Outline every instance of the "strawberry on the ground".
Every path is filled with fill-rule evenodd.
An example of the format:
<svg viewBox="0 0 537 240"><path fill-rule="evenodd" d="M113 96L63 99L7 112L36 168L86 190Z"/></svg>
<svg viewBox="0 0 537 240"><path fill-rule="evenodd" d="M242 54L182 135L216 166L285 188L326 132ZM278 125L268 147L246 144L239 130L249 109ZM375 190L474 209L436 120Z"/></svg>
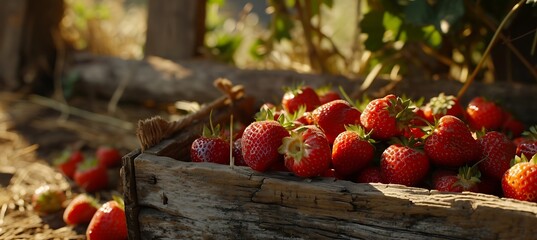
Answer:
<svg viewBox="0 0 537 240"><path fill-rule="evenodd" d="M375 149L372 143L372 139L369 138L369 134L365 133L364 129L358 125L346 125L346 130L338 135L334 141L332 149L332 166L339 175L348 176L359 171L371 163L375 153Z"/></svg>
<svg viewBox="0 0 537 240"><path fill-rule="evenodd" d="M229 155L230 151L230 147L229 143L221 134L220 127L219 125L213 126L211 118L210 121L210 127L204 126L202 131L202 135L194 140L191 146L190 151L191 162L208 162L220 164L229 164L230 160L230 156Z"/></svg>
<svg viewBox="0 0 537 240"><path fill-rule="evenodd" d="M290 136L283 138L283 143L279 149L279 153L284 155L285 166L296 175L300 177L313 177L318 176L326 172L330 166L331 153L330 146L325 134L317 127L313 125L305 126L292 130Z"/></svg>
<svg viewBox="0 0 537 240"><path fill-rule="evenodd" d="M99 207L100 207L96 199L87 194L80 194L71 200L64 211L63 217L64 223L72 225L81 224L85 224L90 222L93 216Z"/></svg>
<svg viewBox="0 0 537 240"><path fill-rule="evenodd" d="M325 86L315 89L316 92L319 97L321 105L332 101L334 100L341 99L341 97L337 91L333 90L332 89L330 85L326 85L328 86Z"/></svg>
<svg viewBox="0 0 537 240"><path fill-rule="evenodd" d="M402 184L408 186L415 186L419 184L429 172L430 164L426 154L419 150L409 146L416 145L411 143L404 145L397 143L391 145L381 154L380 167L382 179L388 183Z"/></svg>
<svg viewBox="0 0 537 240"><path fill-rule="evenodd" d="M516 155L520 156L525 155L527 159L528 158L532 158L533 155L537 154L537 126L532 126L527 130L529 131L524 131L522 134L522 138L519 138L519 141L517 145L516 151Z"/></svg>
<svg viewBox="0 0 537 240"><path fill-rule="evenodd" d="M298 110L301 106L305 106L306 111L312 111L321 104L318 96L314 89L308 86L297 86L299 87L286 89L286 91L283 96L282 101L282 106L285 111L291 114Z"/></svg>
<svg viewBox="0 0 537 240"><path fill-rule="evenodd" d="M440 118L445 115L450 115L455 116L461 120L464 116L464 110L455 96L450 95L446 95L443 93L441 93L436 97L431 98L427 104L423 108L423 115L429 123L433 123Z"/></svg>
<svg viewBox="0 0 537 240"><path fill-rule="evenodd" d="M391 94L381 98L375 99L368 103L361 115L360 120L361 124L365 129L368 132L372 131L371 136L373 139L384 140L391 139L389 138L400 136L408 126L411 120L415 118L415 113L413 110L412 102L409 100L404 100Z"/></svg>
<svg viewBox="0 0 537 240"><path fill-rule="evenodd" d="M464 191L479 192L479 186L481 175L479 171L475 166L471 167L467 166L462 166L459 170L458 174L448 174L438 175L433 178L433 188L439 191L452 192L462 192Z"/></svg>
<svg viewBox="0 0 537 240"><path fill-rule="evenodd" d="M476 130L480 130L484 128L487 130L498 130L501 126L503 122L504 112L500 106L494 102L488 100L483 97L474 97L469 103L466 109L466 116L469 124L472 129Z"/></svg>
<svg viewBox="0 0 537 240"><path fill-rule="evenodd" d="M463 121L456 117L451 115L446 115L439 119L432 133L426 138L424 148L427 155L433 164L442 166L453 167L460 167L471 163L479 159L480 153L480 148L478 142L473 137L471 132Z"/></svg>
<svg viewBox="0 0 537 240"><path fill-rule="evenodd" d="M66 199L66 196L64 192L56 187L49 185L42 185L35 190L32 196L31 202L34 210L35 211L40 214L48 214L56 212L63 208L63 204Z"/></svg>
<svg viewBox="0 0 537 240"><path fill-rule="evenodd" d="M505 134L498 132L494 131L490 131L483 136L478 139L482 152L481 157L478 164L479 169L483 175L489 176L499 180L501 179L506 170L509 169L511 161L515 155L516 150L516 146L508 138Z"/></svg>
<svg viewBox="0 0 537 240"><path fill-rule="evenodd" d="M108 168L113 167L115 167L121 165L122 157L120 151L116 148L108 146L99 146L96 151L96 158L98 159L99 163Z"/></svg>
<svg viewBox="0 0 537 240"><path fill-rule="evenodd" d="M515 164L510 168L506 171L502 179L502 189L505 197L512 198L520 200L533 202L537 202L537 155L535 155L528 161L525 156L521 157L515 157Z"/></svg>
<svg viewBox="0 0 537 240"><path fill-rule="evenodd" d="M87 192L94 192L108 188L109 181L106 167L103 166L98 163L97 159L93 158L88 158L79 164L74 176L75 183Z"/></svg>
<svg viewBox="0 0 537 240"><path fill-rule="evenodd" d="M360 124L360 111L356 108L351 105L348 101L340 99L341 100L335 100L328 103L322 105L317 108L312 112L312 116L315 124L325 133L328 140L332 145L335 139L341 132L345 131L345 125L355 125Z"/></svg>
<svg viewBox="0 0 537 240"><path fill-rule="evenodd" d="M53 164L66 176L71 179L73 179L74 175L75 172L78 164L84 160L84 156L80 150L64 150L59 157L53 160Z"/></svg>
<svg viewBox="0 0 537 240"><path fill-rule="evenodd" d="M274 164L283 157L278 151L284 137L289 136L289 132L279 122L272 120L258 120L248 125L244 131L241 140L242 153L244 160L248 166L254 170L261 172L268 170L270 166Z"/></svg>
<svg viewBox="0 0 537 240"><path fill-rule="evenodd" d="M370 166L360 170L355 179L355 182L360 183L385 183L385 182L382 178L380 167L374 166Z"/></svg>
<svg viewBox="0 0 537 240"><path fill-rule="evenodd" d="M94 215L89 224L86 231L86 238L89 240L120 240L128 238L127 227L123 201L116 199L117 200L112 200L105 203L100 207Z"/></svg>

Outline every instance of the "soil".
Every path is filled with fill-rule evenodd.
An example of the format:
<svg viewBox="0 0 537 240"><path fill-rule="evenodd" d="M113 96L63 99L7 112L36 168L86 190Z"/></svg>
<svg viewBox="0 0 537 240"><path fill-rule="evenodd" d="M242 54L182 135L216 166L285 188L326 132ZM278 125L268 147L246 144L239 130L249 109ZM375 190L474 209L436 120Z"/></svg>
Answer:
<svg viewBox="0 0 537 240"><path fill-rule="evenodd" d="M135 132L135 127L138 120L158 115L169 117L169 114L161 109L143 107L138 104L120 103L114 112L107 111L108 100L83 97L76 97L68 100L68 104L35 95L24 95L8 92L0 92L0 239L85 239L86 226L67 226L62 219L63 211L48 215L40 215L32 209L30 198L35 189L42 185L49 184L66 192L69 200L82 191L74 182L63 175L54 167L53 160L66 148L80 148L86 156L91 156L98 146L105 145L116 147L125 154L139 147ZM92 194L102 202L109 200L114 195L122 195L118 167L108 170L112 179L109 189Z"/></svg>

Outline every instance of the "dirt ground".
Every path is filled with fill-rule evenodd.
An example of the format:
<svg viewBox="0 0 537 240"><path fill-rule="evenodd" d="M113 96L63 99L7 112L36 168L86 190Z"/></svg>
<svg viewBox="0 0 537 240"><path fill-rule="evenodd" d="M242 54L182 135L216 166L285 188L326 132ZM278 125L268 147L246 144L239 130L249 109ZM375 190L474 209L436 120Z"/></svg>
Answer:
<svg viewBox="0 0 537 240"><path fill-rule="evenodd" d="M66 147L80 147L85 154L91 155L99 145L106 145L117 147L124 155L138 147L138 141L135 135L135 128L138 120L157 115L167 115L165 111L143 107L138 104L120 104L112 114L107 109L107 100L88 99L83 97L70 99L68 106L54 100L33 95L20 95L8 92L0 92L0 239L84 239L86 226L66 226L62 219L63 211L45 216L38 215L32 208L30 201L33 190L44 184L50 184L65 191L69 199L81 191L73 182L62 175L52 164L53 159ZM119 168L108 170L113 179L108 190L94 194L102 203L115 194L121 194L121 187L119 183Z"/></svg>

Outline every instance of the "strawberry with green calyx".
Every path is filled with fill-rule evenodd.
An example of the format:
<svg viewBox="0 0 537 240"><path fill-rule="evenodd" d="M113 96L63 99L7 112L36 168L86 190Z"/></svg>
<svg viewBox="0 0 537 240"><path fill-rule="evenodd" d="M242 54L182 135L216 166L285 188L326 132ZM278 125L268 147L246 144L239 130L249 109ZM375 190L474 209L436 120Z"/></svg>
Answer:
<svg viewBox="0 0 537 240"><path fill-rule="evenodd" d="M484 128L489 131L492 130L498 130L502 126L504 114L503 109L499 105L494 102L488 100L483 97L474 97L469 103L466 109L466 117L470 126L474 130L480 130Z"/></svg>
<svg viewBox="0 0 537 240"><path fill-rule="evenodd" d="M322 105L317 108L312 112L312 116L315 124L326 134L328 141L332 144L336 138L341 132L345 131L345 125L360 125L360 111L351 105L348 101L339 99L341 100L335 100L328 103Z"/></svg>
<svg viewBox="0 0 537 240"><path fill-rule="evenodd" d="M369 133L365 133L364 129L358 125L348 125L344 127L346 130L338 135L334 141L332 149L332 166L337 173L342 176L348 176L359 171L371 163L374 157L375 151L375 147L373 146L374 140L369 137Z"/></svg>
<svg viewBox="0 0 537 240"><path fill-rule="evenodd" d="M103 204L97 211L94 215L89 224L86 231L86 238L89 240L123 240L128 238L126 218L124 208L124 204L122 198L114 198L114 200L109 201Z"/></svg>
<svg viewBox="0 0 537 240"><path fill-rule="evenodd" d="M242 155L245 163L255 171L264 172L268 170L279 161L283 161L283 155L278 152L278 148L281 146L283 138L289 136L289 133L286 127L292 128L292 124L285 122L285 118L281 116L275 121L271 111L267 111L261 110L256 116L256 120L248 125L244 131L241 140Z"/></svg>
<svg viewBox="0 0 537 240"><path fill-rule="evenodd" d="M438 119L445 115L451 115L463 120L464 114L464 110L455 96L449 95L445 95L444 93L440 93L438 96L431 98L427 104L423 108L423 116L428 122L433 123Z"/></svg>
<svg viewBox="0 0 537 240"><path fill-rule="evenodd" d="M393 137L400 136L408 126L411 120L415 118L414 106L409 99L405 100L392 94L391 94L381 98L371 100L362 113L360 119L361 124L367 132L372 131L371 135L373 139L382 140L387 140Z"/></svg>
<svg viewBox="0 0 537 240"><path fill-rule="evenodd" d="M319 98L317 94L314 89L309 86L298 85L300 86L285 89L285 92L282 99L282 106L285 111L291 114L298 110L300 106L305 106L306 111L312 111L317 107L321 105Z"/></svg>
<svg viewBox="0 0 537 240"><path fill-rule="evenodd" d="M480 192L479 187L480 180L481 174L475 165L471 167L467 166L460 167L458 174L447 174L433 178L433 188L439 191L452 192L460 192L467 191L476 192Z"/></svg>
<svg viewBox="0 0 537 240"><path fill-rule="evenodd" d="M95 155L99 162L99 163L108 168L115 167L121 165L122 157L120 151L116 148L109 146L99 146L96 151Z"/></svg>
<svg viewBox="0 0 537 240"><path fill-rule="evenodd" d="M400 143L394 143L384 150L381 156L380 167L382 179L387 183L401 184L407 186L417 186L424 178L428 174L430 166L429 160L426 154L420 149L416 147L422 144L413 139L407 140L403 139Z"/></svg>
<svg viewBox="0 0 537 240"><path fill-rule="evenodd" d="M35 211L40 214L50 214L58 211L63 208L63 204L66 199L66 195L65 195L64 191L50 185L43 185L36 189L33 194L31 200L32 206Z"/></svg>
<svg viewBox="0 0 537 240"><path fill-rule="evenodd" d="M530 158L536 154L537 154L537 126L531 126L528 130L523 132L522 135L523 138L517 146L516 151L516 155L521 156L525 154L526 158Z"/></svg>
<svg viewBox="0 0 537 240"><path fill-rule="evenodd" d="M207 126L203 126L202 135L193 141L190 150L190 156L192 162L210 162L220 164L229 164L230 160L229 151L230 147L228 141L225 140L221 134L220 125L213 126L212 120L210 116L209 123L209 129Z"/></svg>
<svg viewBox="0 0 537 240"><path fill-rule="evenodd" d="M471 163L478 160L481 153L479 145L477 141L472 135L472 133L464 122L455 116L449 115L439 118L430 135L427 136L425 140L424 149L429 158L434 165L457 168Z"/></svg>
<svg viewBox="0 0 537 240"><path fill-rule="evenodd" d="M505 172L502 179L502 190L505 197L526 201L537 202L537 155L534 155L529 161L524 155L520 157L515 155L514 165Z"/></svg>
<svg viewBox="0 0 537 240"><path fill-rule="evenodd" d="M90 222L93 216L100 206L99 205L96 199L87 194L80 194L70 201L65 210L63 215L63 219L65 223L71 225L82 224L86 224Z"/></svg>
<svg viewBox="0 0 537 240"><path fill-rule="evenodd" d="M282 145L278 148L279 153L284 155L285 166L297 176L305 178L319 176L327 171L330 166L331 153L330 146L325 134L317 127L312 125L297 128L291 132L290 136L284 137L282 141Z"/></svg>
<svg viewBox="0 0 537 240"><path fill-rule="evenodd" d="M109 180L106 167L103 166L98 163L97 159L93 158L88 158L79 164L74 176L75 183L87 192L94 192L108 188Z"/></svg>
<svg viewBox="0 0 537 240"><path fill-rule="evenodd" d="M53 160L53 164L66 176L71 179L73 179L77 166L84 160L84 156L82 152L79 150L64 150L59 157Z"/></svg>
<svg viewBox="0 0 537 240"><path fill-rule="evenodd" d="M478 139L481 151L481 156L480 160L478 164L479 170L485 175L497 179L501 179L504 173L509 169L511 160L516 152L516 147L512 141L508 139L506 135L502 133L494 131L490 131Z"/></svg>

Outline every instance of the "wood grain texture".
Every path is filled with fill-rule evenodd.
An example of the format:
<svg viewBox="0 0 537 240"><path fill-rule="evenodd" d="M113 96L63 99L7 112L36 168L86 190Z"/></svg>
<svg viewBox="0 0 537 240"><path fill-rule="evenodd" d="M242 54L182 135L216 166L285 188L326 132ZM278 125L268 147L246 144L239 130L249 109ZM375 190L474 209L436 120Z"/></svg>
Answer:
<svg viewBox="0 0 537 240"><path fill-rule="evenodd" d="M397 238L412 239L527 239L537 235L537 204L499 198L494 196L467 192L459 194L437 192L419 188L410 188L398 185L372 184L359 184L327 178L301 179L286 173L257 173L245 167L232 167L207 163L182 162L168 157L141 153L135 159L137 198L141 209L139 217L141 238L161 238L269 239L354 238L379 239Z"/></svg>

